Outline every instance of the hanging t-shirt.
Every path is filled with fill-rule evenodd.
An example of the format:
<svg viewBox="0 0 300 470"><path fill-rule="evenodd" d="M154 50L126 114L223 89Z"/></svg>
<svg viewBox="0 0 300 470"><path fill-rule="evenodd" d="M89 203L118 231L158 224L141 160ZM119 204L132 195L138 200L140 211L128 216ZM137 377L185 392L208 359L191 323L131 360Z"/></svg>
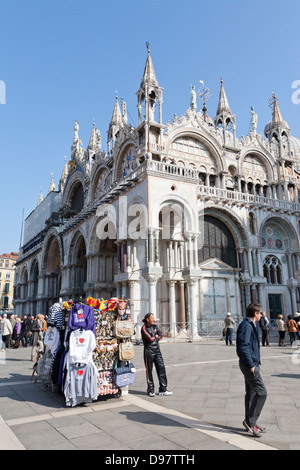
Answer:
<svg viewBox="0 0 300 470"><path fill-rule="evenodd" d="M92 353L96 346L96 341L94 333L90 330L82 330L78 329L71 332L69 340L69 357L70 363L82 363L86 364L92 361Z"/></svg>
<svg viewBox="0 0 300 470"><path fill-rule="evenodd" d="M65 319L62 306L58 303L55 303L50 307L49 312L47 323L48 326L54 326L58 328L60 330L65 328Z"/></svg>
<svg viewBox="0 0 300 470"><path fill-rule="evenodd" d="M69 317L68 325L70 330L74 330L82 328L85 330L92 330L96 335L95 326L95 322L94 311L92 307L81 304L76 304L71 310Z"/></svg>
<svg viewBox="0 0 300 470"><path fill-rule="evenodd" d="M44 343L48 350L49 350L53 353L56 350L60 343L60 337L58 329L55 327L48 326L44 339Z"/></svg>
<svg viewBox="0 0 300 470"><path fill-rule="evenodd" d="M67 407L75 406L81 403L88 403L98 399L98 372L93 362L86 364L73 364L69 363L67 354L65 362L66 364L66 376L63 390Z"/></svg>

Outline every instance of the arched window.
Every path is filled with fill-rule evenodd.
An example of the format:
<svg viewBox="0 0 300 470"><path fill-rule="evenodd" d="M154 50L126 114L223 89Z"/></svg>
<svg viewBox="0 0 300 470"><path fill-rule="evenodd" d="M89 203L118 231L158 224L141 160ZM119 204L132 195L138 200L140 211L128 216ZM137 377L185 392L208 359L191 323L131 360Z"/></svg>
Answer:
<svg viewBox="0 0 300 470"><path fill-rule="evenodd" d="M82 209L84 205L84 194L83 187L81 183L79 183L73 190L70 200L70 206L71 210L78 212L80 212Z"/></svg>
<svg viewBox="0 0 300 470"><path fill-rule="evenodd" d="M274 256L267 256L264 261L263 268L263 272L264 276L267 280L268 285L269 284L282 284L282 269L281 264L278 258Z"/></svg>
<svg viewBox="0 0 300 470"><path fill-rule="evenodd" d="M237 260L235 243L232 234L226 225L222 221L212 216L208 215L204 217L204 231L203 246L199 248L199 261L211 258L217 258L234 268L237 268Z"/></svg>
<svg viewBox="0 0 300 470"><path fill-rule="evenodd" d="M249 225L250 233L254 235L255 233L255 217L253 212L250 212L249 215Z"/></svg>

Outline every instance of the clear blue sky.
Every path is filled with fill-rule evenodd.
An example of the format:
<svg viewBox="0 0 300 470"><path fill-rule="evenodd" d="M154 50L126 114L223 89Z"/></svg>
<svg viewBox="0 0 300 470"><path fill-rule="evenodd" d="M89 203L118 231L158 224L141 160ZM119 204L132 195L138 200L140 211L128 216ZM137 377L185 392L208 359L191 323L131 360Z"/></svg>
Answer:
<svg viewBox="0 0 300 470"><path fill-rule="evenodd" d="M222 75L231 110L237 115L237 137L248 134L250 122L250 107L254 106L258 116L258 132L262 132L271 115L268 100L274 90L278 96L281 113L290 126L292 135L300 137L300 106L292 103L292 82L300 79L300 30L299 26L300 8L299 0L254 0L250 1L238 0L180 0L117 0L110 2L101 0L0 0L0 79L6 86L6 104L0 104L1 214L0 253L18 251L23 208L26 216L36 207L41 185L46 196L53 171L56 187L63 169L65 154L69 159L75 119L79 121L79 136L86 149L94 120L102 135L102 144L106 151L106 134L112 114L116 91L127 103L130 123L137 124L136 92L140 84L146 59L146 41L150 42L151 55L159 84L164 88L163 121L172 120L174 113L180 116L189 108L191 83L199 89L199 80L204 80L212 93L207 108L211 118L215 116L219 91L219 82Z"/></svg>

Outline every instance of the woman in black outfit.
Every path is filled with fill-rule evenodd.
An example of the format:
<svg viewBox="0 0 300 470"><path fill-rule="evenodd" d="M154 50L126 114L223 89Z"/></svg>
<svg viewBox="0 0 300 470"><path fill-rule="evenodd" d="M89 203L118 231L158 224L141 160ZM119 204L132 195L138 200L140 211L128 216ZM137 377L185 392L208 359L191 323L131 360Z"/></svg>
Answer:
<svg viewBox="0 0 300 470"><path fill-rule="evenodd" d="M153 376L152 372L153 368L154 363L158 377L159 383L159 395L169 396L173 393L167 390L167 378L163 358L160 350L159 341L162 337L162 335L156 323L155 324L154 314L148 313L143 320L144 325L141 330L142 337L144 345L144 359L146 371L147 387L147 392L150 398L155 396Z"/></svg>

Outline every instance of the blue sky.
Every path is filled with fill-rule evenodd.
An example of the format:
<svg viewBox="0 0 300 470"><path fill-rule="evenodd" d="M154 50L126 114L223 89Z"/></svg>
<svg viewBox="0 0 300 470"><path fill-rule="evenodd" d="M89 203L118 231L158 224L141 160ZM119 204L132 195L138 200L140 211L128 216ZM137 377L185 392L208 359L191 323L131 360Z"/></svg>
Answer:
<svg viewBox="0 0 300 470"><path fill-rule="evenodd" d="M79 136L86 149L94 121L102 136L102 145L106 151L106 134L112 114L116 93L126 101L130 123L137 124L136 92L140 84L146 59L146 41L150 42L151 55L159 84L164 88L163 118L164 124L176 114L180 116L189 108L191 83L200 88L199 80L203 80L210 90L211 97L208 103L208 113L213 118L216 112L220 80L222 76L231 109L236 115L238 137L248 134L250 123L250 107L254 106L258 116L258 132L262 132L271 115L268 100L274 90L278 97L281 114L290 126L292 135L300 138L300 105L292 103L292 83L300 78L300 54L299 1L255 0L212 0L208 2L200 0L133 0L109 2L101 0L0 0L0 80L5 83L6 103L0 105L1 212L0 253L19 250L23 208L26 217L36 206L41 185L46 196L53 171L56 187L63 169L65 154L69 159L75 119L79 121Z"/></svg>

